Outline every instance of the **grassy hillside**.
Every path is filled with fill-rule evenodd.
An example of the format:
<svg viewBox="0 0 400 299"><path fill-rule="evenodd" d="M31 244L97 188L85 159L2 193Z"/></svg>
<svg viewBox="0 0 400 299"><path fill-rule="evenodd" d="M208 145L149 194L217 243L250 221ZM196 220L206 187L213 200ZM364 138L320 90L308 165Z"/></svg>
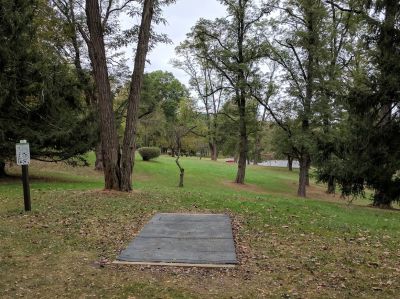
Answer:
<svg viewBox="0 0 400 299"><path fill-rule="evenodd" d="M21 184L17 177L0 180L0 297L13 298L20 296L50 298L63 297L178 298L320 298L324 297L351 298L395 298L400 291L400 254L399 243L400 215L398 211L388 211L369 208L367 200L359 200L350 206L338 197L325 195L323 186L312 185L309 190L310 198L302 199L295 197L297 185L297 173L285 169L250 166L247 172L247 184L240 187L232 183L236 172L236 165L182 157L181 162L185 170L185 188L178 188L178 169L171 157L162 157L148 163L137 160L134 172L134 193L102 192L103 176L90 168L73 168L60 164L33 163L30 168L32 177L31 186L33 212L26 214L22 212ZM225 212L232 216L241 265L232 270L133 266L117 266L109 264L155 212L168 212L186 211L195 212ZM20 170L14 166L10 172L17 175Z"/></svg>

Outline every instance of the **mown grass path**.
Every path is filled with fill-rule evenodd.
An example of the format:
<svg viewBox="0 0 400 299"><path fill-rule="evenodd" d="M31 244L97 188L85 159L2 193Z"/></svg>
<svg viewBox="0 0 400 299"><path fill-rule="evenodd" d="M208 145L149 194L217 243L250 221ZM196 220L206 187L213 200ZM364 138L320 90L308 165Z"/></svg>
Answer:
<svg viewBox="0 0 400 299"><path fill-rule="evenodd" d="M33 298L82 297L159 298L397 298L400 293L400 211L377 210L365 206L369 201L359 201L349 206L342 200L324 194L324 186L310 186L310 199L295 198L297 174L285 170L250 166L247 172L247 185L239 187L231 183L237 170L234 164L182 157L182 164L185 169L185 188L178 188L178 170L171 157L161 157L155 161L145 162L137 160L134 172L134 193L102 192L102 176L89 168L73 168L60 164L35 163L31 166L33 210L30 214L23 213L22 189L18 178L10 178L0 182L0 298L26 297ZM232 270L131 266L115 266L109 264L155 212L223 212L232 215L241 265ZM10 171L16 175L20 169L15 167Z"/></svg>

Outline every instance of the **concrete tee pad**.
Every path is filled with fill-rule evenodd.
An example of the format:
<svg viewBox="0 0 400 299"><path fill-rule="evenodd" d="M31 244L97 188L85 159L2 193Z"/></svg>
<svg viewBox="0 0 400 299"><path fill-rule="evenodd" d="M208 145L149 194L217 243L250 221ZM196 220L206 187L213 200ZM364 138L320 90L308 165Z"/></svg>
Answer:
<svg viewBox="0 0 400 299"><path fill-rule="evenodd" d="M150 264L164 263L182 264L220 266L237 264L235 249L232 232L231 223L229 216L222 214L189 214L167 213L159 213L154 216L144 227L136 237L120 255L115 263Z"/></svg>

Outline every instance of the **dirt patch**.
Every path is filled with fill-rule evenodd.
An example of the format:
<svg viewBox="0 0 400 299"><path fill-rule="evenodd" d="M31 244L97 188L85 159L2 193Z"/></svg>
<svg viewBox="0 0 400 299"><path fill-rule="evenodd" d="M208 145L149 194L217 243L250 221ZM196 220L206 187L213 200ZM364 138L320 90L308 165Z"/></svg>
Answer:
<svg viewBox="0 0 400 299"><path fill-rule="evenodd" d="M312 183L311 184L311 185L307 187L306 192L307 198L313 199L316 200L320 200L338 203L347 203L347 200L343 198L340 196L340 192L338 189L336 194L330 194L326 193L326 187L322 185L316 185ZM288 184L292 189L294 185L297 189L298 184L297 182L290 182L292 183ZM292 196L296 196L296 194L291 194Z"/></svg>
<svg viewBox="0 0 400 299"><path fill-rule="evenodd" d="M346 200L341 197L340 194L341 193L334 194L330 194L326 193L326 188L323 186L321 186L311 185L307 187L307 196L311 198L319 199L323 199L328 201L341 202L346 202Z"/></svg>
<svg viewBox="0 0 400 299"><path fill-rule="evenodd" d="M266 194L267 192L268 191L256 185L252 184L238 184L234 182L228 181L223 181L222 184L227 187L240 191L246 191L250 192Z"/></svg>
<svg viewBox="0 0 400 299"><path fill-rule="evenodd" d="M307 198L332 202L339 203L347 203L346 199L341 198L339 194L327 194L324 186L316 185L312 185L307 188ZM296 193L282 193L278 192L270 191L259 186L252 184L237 184L233 182L229 181L223 181L222 184L227 187L240 191L246 191L261 194L282 195L292 197L296 197ZM296 190L297 186L297 182L292 182L288 184L288 190L292 190L292 189ZM247 202L250 199L246 199Z"/></svg>

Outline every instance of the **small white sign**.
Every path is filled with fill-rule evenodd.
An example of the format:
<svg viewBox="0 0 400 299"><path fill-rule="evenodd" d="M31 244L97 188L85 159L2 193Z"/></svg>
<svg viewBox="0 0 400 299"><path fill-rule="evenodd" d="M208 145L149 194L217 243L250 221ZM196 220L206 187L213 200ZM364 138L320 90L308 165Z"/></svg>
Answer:
<svg viewBox="0 0 400 299"><path fill-rule="evenodd" d="M20 143L16 144L16 155L17 165L29 165L30 163L30 154L29 143Z"/></svg>

